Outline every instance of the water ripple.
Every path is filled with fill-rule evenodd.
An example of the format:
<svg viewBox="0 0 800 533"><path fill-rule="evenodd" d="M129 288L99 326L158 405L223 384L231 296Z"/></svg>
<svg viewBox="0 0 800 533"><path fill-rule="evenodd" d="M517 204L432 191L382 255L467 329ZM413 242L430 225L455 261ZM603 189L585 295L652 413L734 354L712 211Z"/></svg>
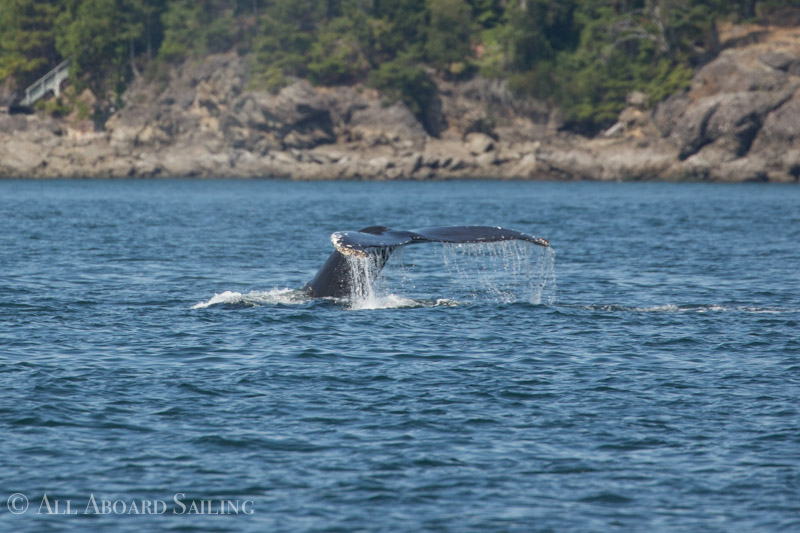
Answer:
<svg viewBox="0 0 800 533"><path fill-rule="evenodd" d="M91 516L91 530L328 531L691 531L793 531L800 526L797 471L800 380L800 317L795 188L661 184L449 183L345 183L124 181L0 182L0 215L14 231L0 232L0 428L4 433L2 498L21 492L36 506L44 495L85 504L90 494L110 499L163 499L172 506L164 516ZM551 298L512 276L532 269L524 248L507 252L418 246L386 266L384 283L370 302L310 300L300 289L330 253L329 233L382 222L405 228L442 224L496 223L544 235L558 248ZM197 500L253 499L253 515L171 516L177 491ZM28 514L0 513L0 529L11 531L85 531L88 518ZM496 266L481 270L482 257Z"/></svg>

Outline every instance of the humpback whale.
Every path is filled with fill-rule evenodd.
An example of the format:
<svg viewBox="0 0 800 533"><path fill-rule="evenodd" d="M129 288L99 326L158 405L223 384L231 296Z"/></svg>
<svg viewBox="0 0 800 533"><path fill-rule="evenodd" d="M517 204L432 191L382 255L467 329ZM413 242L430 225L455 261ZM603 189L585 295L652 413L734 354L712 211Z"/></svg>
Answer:
<svg viewBox="0 0 800 533"><path fill-rule="evenodd" d="M341 298L350 296L356 284L364 285L373 283L394 250L401 246L430 242L453 243L480 243L513 240L520 240L546 247L550 245L547 240L513 230L488 226L450 226L421 228L412 231L396 230L383 226L370 226L357 231L334 232L331 236L331 241L335 249L311 281L305 285L304 290L311 296L316 298L329 297ZM369 266L363 275L356 275L348 262L348 257L358 257L366 260Z"/></svg>

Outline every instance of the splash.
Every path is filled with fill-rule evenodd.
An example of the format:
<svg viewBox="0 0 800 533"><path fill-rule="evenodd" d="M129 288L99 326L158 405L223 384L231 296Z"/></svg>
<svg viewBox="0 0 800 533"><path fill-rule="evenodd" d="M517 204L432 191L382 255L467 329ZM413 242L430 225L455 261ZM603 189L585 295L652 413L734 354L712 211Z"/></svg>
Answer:
<svg viewBox="0 0 800 533"><path fill-rule="evenodd" d="M380 258L377 254L364 257L353 255L349 255L345 256L348 272L347 276L350 278L349 288L350 288L349 300L352 302L370 300L375 298L375 282L379 275L382 268Z"/></svg>
<svg viewBox="0 0 800 533"><path fill-rule="evenodd" d="M388 260L388 255L371 254L365 257L353 255L345 256L350 280L350 293L348 298L350 309L375 309L413 307L419 305L413 300L390 294L385 289L384 278L380 277L384 263Z"/></svg>
<svg viewBox="0 0 800 533"><path fill-rule="evenodd" d="M536 304L552 304L555 300L556 279L555 274L555 252L550 248L545 248L521 241L503 241L494 243L443 244L444 270L437 260L436 265L408 265L404 263L402 248L392 256L392 267L383 271L383 265L389 258L389 253L382 255L374 254L364 257L353 255L345 256L348 271L350 294L341 302L353 310L428 307L454 307L466 302L478 300L508 303L524 301ZM216 306L254 307L261 305L296 305L310 302L306 291L291 289L274 289L269 291L252 291L248 293L225 291L194 305L191 309L204 309ZM393 294L391 288L403 294L416 291L422 293L412 298ZM428 295L446 290L446 297L433 298ZM417 286L418 281L434 278L433 287L424 282ZM415 270L426 267L430 270L421 276Z"/></svg>
<svg viewBox="0 0 800 533"><path fill-rule="evenodd" d="M273 305L277 304L292 305L307 302L308 298L303 291L291 289L275 289L268 291L253 291L245 294L234 291L226 291L215 295L207 301L195 304L191 309L205 309L213 306L222 305L229 305L249 307L260 305Z"/></svg>
<svg viewBox="0 0 800 533"><path fill-rule="evenodd" d="M436 305L431 305L424 301L420 301L390 293L388 294L379 294L369 299L361 300L351 301L349 308L354 310L397 309L427 307L431 307Z"/></svg>
<svg viewBox="0 0 800 533"><path fill-rule="evenodd" d="M555 252L551 247L544 248L521 241L505 241L493 243L447 244L443 245L443 256L444 262L454 281L462 290L466 291L470 299L486 299L507 303L518 301L525 301L535 304L554 304L556 295Z"/></svg>

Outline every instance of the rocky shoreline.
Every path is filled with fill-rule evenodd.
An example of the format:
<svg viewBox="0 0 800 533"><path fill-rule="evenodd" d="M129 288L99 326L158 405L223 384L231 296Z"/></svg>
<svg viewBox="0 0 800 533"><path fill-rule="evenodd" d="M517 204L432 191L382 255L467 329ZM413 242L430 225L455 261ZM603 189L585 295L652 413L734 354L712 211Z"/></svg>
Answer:
<svg viewBox="0 0 800 533"><path fill-rule="evenodd" d="M618 123L600 136L588 138L559 131L558 115L539 103L518 101L501 82L478 79L459 84L439 81L439 101L430 123L439 125L432 136L400 102L388 106L376 91L363 87L317 88L299 79L276 94L248 89L247 61L233 53L210 56L201 62L187 63L164 82L136 80L123 95L124 107L110 117L100 132L87 120L49 118L42 115L0 115L0 178L35 178L212 177L318 179L418 179L665 180L797 182L800 175L800 28L756 32L744 29L720 55L697 72L688 91L673 96L652 110L645 109L646 96L632 93Z"/></svg>

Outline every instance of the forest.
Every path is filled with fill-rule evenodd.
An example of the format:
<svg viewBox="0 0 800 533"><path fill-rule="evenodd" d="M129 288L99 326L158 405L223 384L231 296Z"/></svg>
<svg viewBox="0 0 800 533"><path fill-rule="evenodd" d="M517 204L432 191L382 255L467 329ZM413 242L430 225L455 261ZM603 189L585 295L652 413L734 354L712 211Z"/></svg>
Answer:
<svg viewBox="0 0 800 533"><path fill-rule="evenodd" d="M365 84L381 91L390 100L401 99L420 117L437 92L435 79L466 80L476 76L505 79L519 97L534 97L560 108L566 128L591 133L614 122L630 91L641 90L652 105L687 85L694 70L720 53L718 25L728 22L758 23L781 17L782 10L800 7L799 0L256 0L3 0L0 4L0 85L18 92L66 58L71 60L71 81L78 90L88 88L102 100L116 100L133 78L163 76L175 65L214 53L234 51L250 59L251 86L276 91L294 78L304 78L318 85Z"/></svg>

